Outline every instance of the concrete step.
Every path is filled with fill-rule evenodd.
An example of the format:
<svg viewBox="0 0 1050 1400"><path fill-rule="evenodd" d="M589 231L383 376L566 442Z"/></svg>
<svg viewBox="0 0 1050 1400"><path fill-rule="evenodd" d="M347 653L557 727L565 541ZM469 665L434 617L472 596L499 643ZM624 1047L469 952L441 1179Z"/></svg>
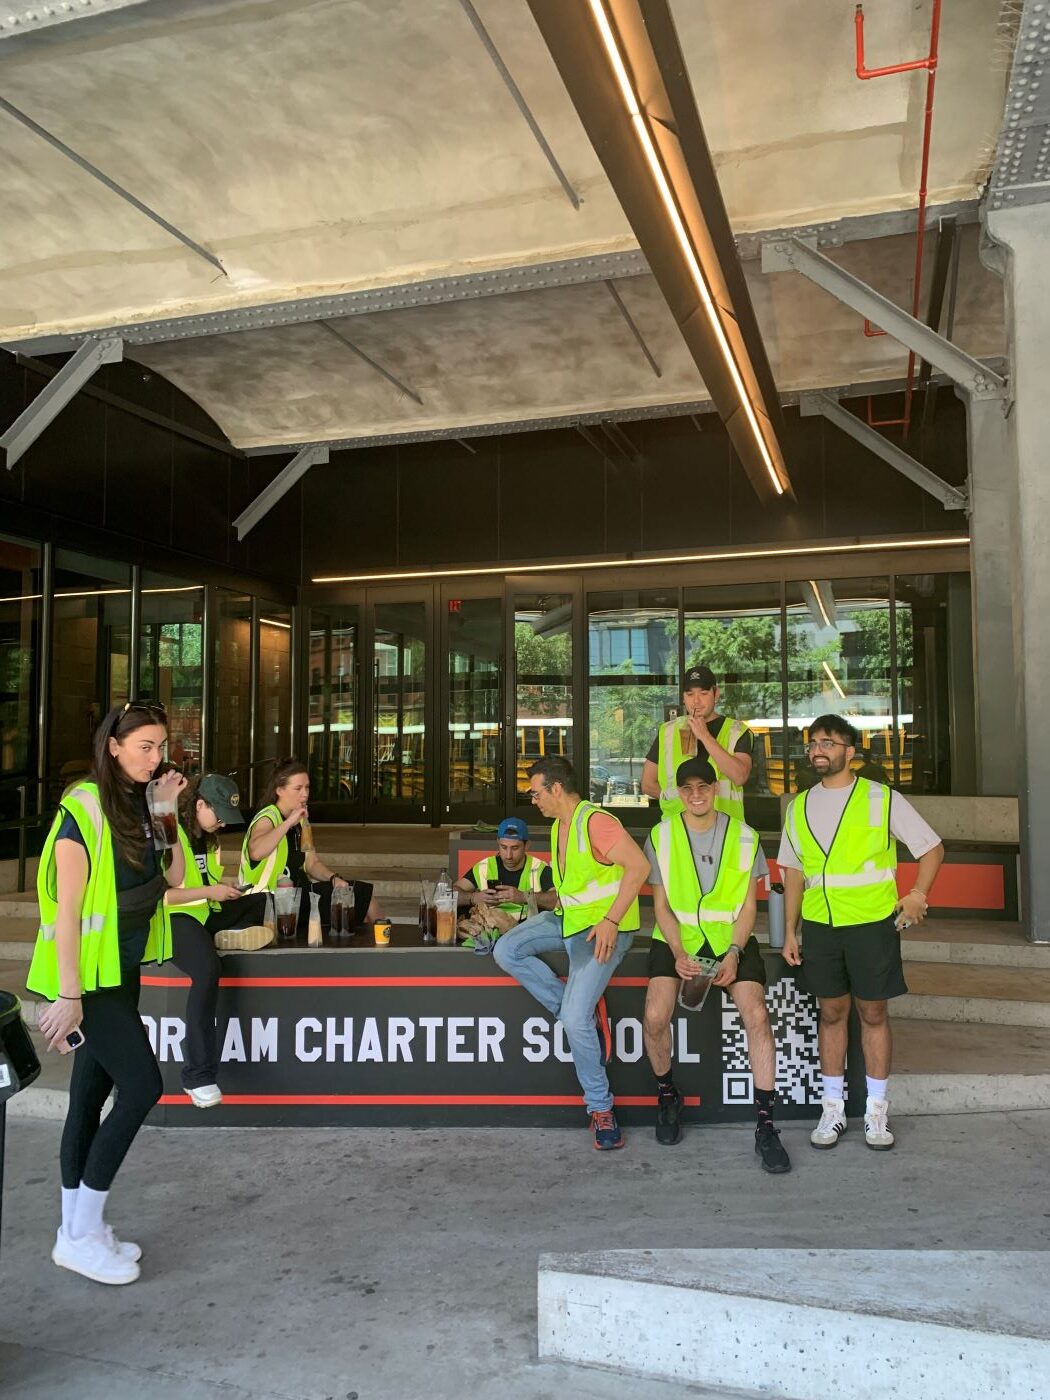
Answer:
<svg viewBox="0 0 1050 1400"><path fill-rule="evenodd" d="M1044 1256L1036 1252L964 1251L684 1249L608 1251L573 1255L540 1255L538 1279L539 1357L748 1396L779 1396L789 1400L826 1400L831 1376L845 1375L850 1396L863 1400L950 1395L956 1400L1028 1400L1045 1395L1050 1353L1050 1322L1043 1306Z"/></svg>
<svg viewBox="0 0 1050 1400"><path fill-rule="evenodd" d="M1034 1027L1050 1027L1050 969L1032 969L1003 966L971 966L948 963L910 962L905 970L910 993L893 1001L892 1013L895 1019L926 1019L977 1024Z"/></svg>

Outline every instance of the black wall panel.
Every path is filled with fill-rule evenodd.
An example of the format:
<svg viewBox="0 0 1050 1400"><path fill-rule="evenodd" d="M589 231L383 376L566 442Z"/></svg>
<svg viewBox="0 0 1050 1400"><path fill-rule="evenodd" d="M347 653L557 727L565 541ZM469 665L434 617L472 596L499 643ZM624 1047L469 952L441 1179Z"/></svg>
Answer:
<svg viewBox="0 0 1050 1400"><path fill-rule="evenodd" d="M24 501L29 505L58 511L86 524L103 525L106 499L106 406L98 400L79 394L67 405L22 458L25 471ZM36 394L46 383L40 376L29 374L31 394Z"/></svg>
<svg viewBox="0 0 1050 1400"><path fill-rule="evenodd" d="M106 435L106 495L105 524L107 528L144 540L165 544L172 543L173 478L171 436L169 432L125 414L120 414L116 430ZM119 411L106 407L107 423Z"/></svg>
<svg viewBox="0 0 1050 1400"><path fill-rule="evenodd" d="M484 563L498 548L497 514L499 497L498 457L491 444L485 444L486 451L473 452L455 443L428 443L402 446L397 449L398 489L398 565L405 567L430 564L445 567Z"/></svg>
<svg viewBox="0 0 1050 1400"><path fill-rule="evenodd" d="M605 525L605 466L603 457L572 429L541 433L508 435L499 440L502 559L569 557L604 551Z"/></svg>

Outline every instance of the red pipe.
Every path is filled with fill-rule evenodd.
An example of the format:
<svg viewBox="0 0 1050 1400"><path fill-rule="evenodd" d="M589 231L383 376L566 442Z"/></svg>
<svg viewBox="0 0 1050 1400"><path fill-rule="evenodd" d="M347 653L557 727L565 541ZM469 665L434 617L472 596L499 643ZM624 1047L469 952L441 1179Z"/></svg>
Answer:
<svg viewBox="0 0 1050 1400"><path fill-rule="evenodd" d="M866 68L864 61L864 18L862 5L858 4L855 11L856 76L863 80L924 69L927 73L927 84L918 201L918 220L912 306L912 316L919 317L921 281L924 247L929 165L935 84L938 59L939 30L942 0L933 0L929 52L925 59L873 69ZM869 396L867 417L870 427L903 426L905 437L910 425L916 356L909 352L903 418L877 421L872 417L872 401ZM865 335L872 334L865 322Z"/></svg>

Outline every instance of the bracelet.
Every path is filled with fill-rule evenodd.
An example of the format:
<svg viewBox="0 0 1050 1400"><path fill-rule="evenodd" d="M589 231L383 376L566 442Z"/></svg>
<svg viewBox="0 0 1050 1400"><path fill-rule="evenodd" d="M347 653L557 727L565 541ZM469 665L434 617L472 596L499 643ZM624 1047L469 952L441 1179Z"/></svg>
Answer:
<svg viewBox="0 0 1050 1400"><path fill-rule="evenodd" d="M723 956L724 956L731 952L736 954L738 958L741 956L743 949L738 945L731 943Z"/></svg>
<svg viewBox="0 0 1050 1400"><path fill-rule="evenodd" d="M62 999L78 1001L78 1000L82 1000L82 994L78 994L75 996L67 996L63 994L59 993L57 999Z"/></svg>
<svg viewBox="0 0 1050 1400"><path fill-rule="evenodd" d="M607 916L603 916L602 920L598 922L608 922L619 932L619 921L614 920Z"/></svg>

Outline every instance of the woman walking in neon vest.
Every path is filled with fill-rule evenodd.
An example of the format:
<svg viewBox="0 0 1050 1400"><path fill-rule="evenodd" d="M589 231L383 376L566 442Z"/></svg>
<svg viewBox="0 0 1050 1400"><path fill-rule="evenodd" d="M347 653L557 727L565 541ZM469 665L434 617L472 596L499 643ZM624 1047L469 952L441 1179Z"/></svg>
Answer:
<svg viewBox="0 0 1050 1400"><path fill-rule="evenodd" d="M41 855L37 884L41 923L26 986L51 1001L38 1020L49 1047L65 1054L76 1048L70 1084L69 1105L61 1143L62 1221L51 1257L56 1264L104 1284L127 1284L139 1277L140 1246L119 1240L103 1216L111 1184L138 1130L163 1091L160 1073L138 1011L141 962L165 962L171 955L170 920L164 900L166 888L182 885L184 857L179 846L164 858L154 850L144 788L160 764L167 737L167 718L161 705L134 701L111 710L95 733L92 778L77 783L64 795ZM176 796L186 781L175 771L158 780L163 796ZM117 1103L103 1123L101 1112L114 1087Z"/></svg>

